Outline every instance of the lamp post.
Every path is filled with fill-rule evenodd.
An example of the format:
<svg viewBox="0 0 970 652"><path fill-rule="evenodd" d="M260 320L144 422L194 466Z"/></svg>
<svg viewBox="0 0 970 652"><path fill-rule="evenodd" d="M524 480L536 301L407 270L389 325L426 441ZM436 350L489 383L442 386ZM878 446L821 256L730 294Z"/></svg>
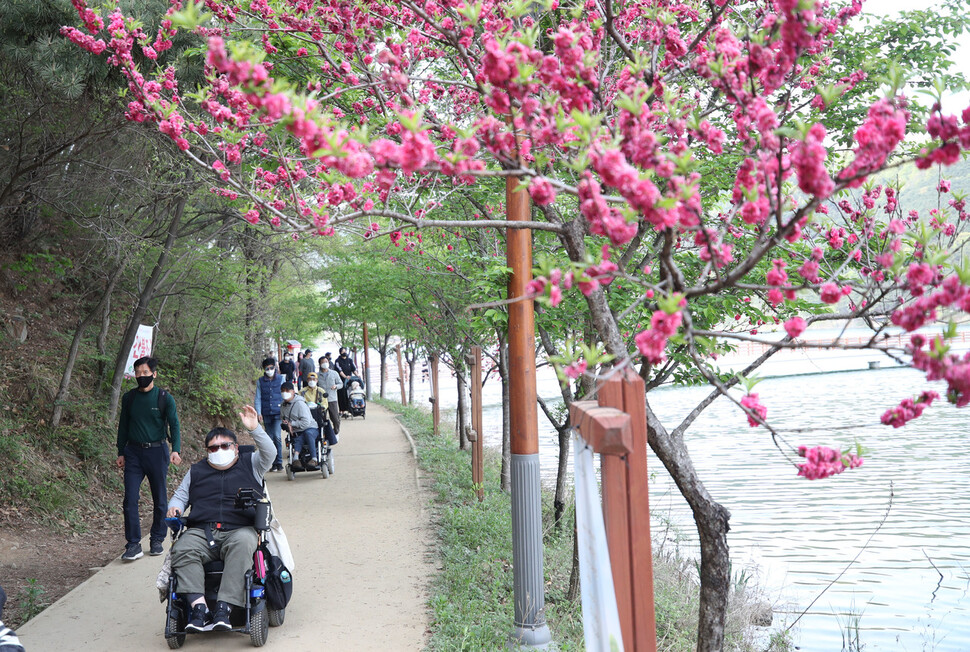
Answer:
<svg viewBox="0 0 970 652"><path fill-rule="evenodd" d="M531 230L509 228L507 232L507 264L513 270L508 283L509 313L508 331L511 439L511 483L514 601L514 626L509 647L523 649L547 649L552 637L545 621L543 563L536 385L534 303L528 296L527 286L532 279L532 243ZM530 221L530 198L525 188L518 188L518 178L509 176L506 181L506 206L508 221Z"/></svg>

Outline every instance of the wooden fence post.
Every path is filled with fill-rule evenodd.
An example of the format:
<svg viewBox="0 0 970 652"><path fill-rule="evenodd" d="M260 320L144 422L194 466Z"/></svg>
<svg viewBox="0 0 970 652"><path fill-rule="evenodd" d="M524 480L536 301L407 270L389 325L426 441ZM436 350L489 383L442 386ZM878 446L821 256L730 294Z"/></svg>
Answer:
<svg viewBox="0 0 970 652"><path fill-rule="evenodd" d="M618 609L625 650L633 652L656 652L656 629L653 584L646 449L647 439L644 381L630 369L623 369L601 384L598 391L598 406L590 401L573 403L570 412L571 420L595 452L601 455L602 500L606 532ZM627 427L619 416L629 419Z"/></svg>
<svg viewBox="0 0 970 652"><path fill-rule="evenodd" d="M401 401L402 405L407 405L405 386L404 372L402 362L401 345L399 344L395 346L398 371L398 379L400 384L401 396Z"/></svg>
<svg viewBox="0 0 970 652"><path fill-rule="evenodd" d="M472 346L471 351L471 365L470 380L472 432L469 437L472 443L472 478L476 493L480 502L484 500L483 432L482 415L482 350L480 346Z"/></svg>
<svg viewBox="0 0 970 652"><path fill-rule="evenodd" d="M432 405L433 423L433 436L439 435L440 416L440 403L438 379L438 354L432 354L429 361L430 367L431 388L433 401Z"/></svg>

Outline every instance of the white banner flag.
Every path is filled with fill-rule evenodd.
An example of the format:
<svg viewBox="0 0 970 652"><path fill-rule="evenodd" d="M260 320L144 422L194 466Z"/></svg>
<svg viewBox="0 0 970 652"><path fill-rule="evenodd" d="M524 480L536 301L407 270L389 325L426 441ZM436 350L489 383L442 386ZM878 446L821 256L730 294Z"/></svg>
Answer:
<svg viewBox="0 0 970 652"><path fill-rule="evenodd" d="M587 652L623 652L623 643L602 510L602 504L596 479L593 452L577 432L573 439L574 449L574 472L582 612Z"/></svg>
<svg viewBox="0 0 970 652"><path fill-rule="evenodd" d="M152 351L153 330L153 326L147 325L140 325L136 334L134 342L130 351L124 375L128 378L134 377L134 361L142 357L150 356Z"/></svg>

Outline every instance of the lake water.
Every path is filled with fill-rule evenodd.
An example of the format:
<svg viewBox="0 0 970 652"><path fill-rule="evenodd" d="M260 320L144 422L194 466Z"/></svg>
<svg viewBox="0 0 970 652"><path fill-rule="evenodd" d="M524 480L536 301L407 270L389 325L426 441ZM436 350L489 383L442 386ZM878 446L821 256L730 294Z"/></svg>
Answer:
<svg viewBox="0 0 970 652"><path fill-rule="evenodd" d="M812 428L811 432L785 434L791 444L846 446L858 440L868 449L864 466L827 480L805 481L774 447L765 429L749 427L743 414L723 398L714 402L685 435L693 460L710 493L732 512L729 540L734 568L744 567L775 605L775 623L790 623L821 594L794 629L800 650L826 652L843 649L843 637L857 626L865 650L933 650L951 652L970 650L970 456L967 445L969 412L939 402L904 428L894 429L878 424L880 414L903 398L917 393L926 386L919 373L905 368L884 369L769 378L756 387L772 423L779 429ZM648 462L655 537L663 534L664 523L672 521L684 550L696 557L696 536L687 505L651 452ZM662 388L649 394L650 405L670 428L709 391L704 388ZM500 393L497 381L485 384L485 444L500 447L501 425ZM540 412L540 455L544 482L554 481L558 448L555 433ZM554 378L540 370L540 394L552 401L558 398ZM453 379L442 372L442 405L454 406ZM851 362L825 365L865 369L867 361L853 354ZM777 372L801 371L796 362L780 360ZM415 399L427 405L428 384L419 384ZM391 384L388 397L398 396L397 384Z"/></svg>

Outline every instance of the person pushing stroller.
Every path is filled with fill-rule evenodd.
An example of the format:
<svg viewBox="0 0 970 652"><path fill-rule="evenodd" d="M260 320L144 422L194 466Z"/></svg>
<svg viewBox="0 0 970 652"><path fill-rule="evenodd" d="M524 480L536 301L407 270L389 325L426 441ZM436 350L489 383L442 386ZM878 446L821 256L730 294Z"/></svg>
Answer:
<svg viewBox="0 0 970 652"><path fill-rule="evenodd" d="M296 393L292 383L287 382L282 385L282 397L281 412L284 426L291 428L294 459L292 463L293 470L303 470L303 466L299 459L299 454L305 445L310 451L312 456L307 463L307 470L316 470L319 466L317 455L316 441L320 434L316 422L304 398Z"/></svg>

